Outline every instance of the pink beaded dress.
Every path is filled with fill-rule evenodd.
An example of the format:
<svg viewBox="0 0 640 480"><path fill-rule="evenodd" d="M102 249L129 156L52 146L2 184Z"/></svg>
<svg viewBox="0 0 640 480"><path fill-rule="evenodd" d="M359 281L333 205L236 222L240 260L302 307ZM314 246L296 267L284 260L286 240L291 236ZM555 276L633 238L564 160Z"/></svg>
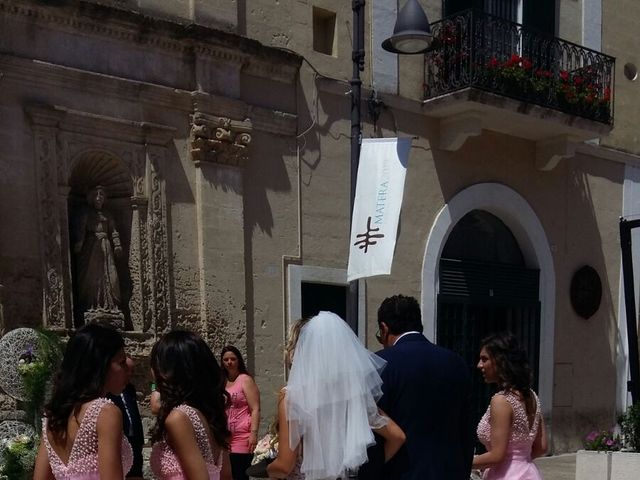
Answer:
<svg viewBox="0 0 640 480"><path fill-rule="evenodd" d="M49 463L55 479L60 480L101 480L98 468L98 448L97 421L103 406L113 403L104 397L92 401L86 409L73 443L67 464L64 463L52 448L47 433L47 425L46 418L43 427L43 438L48 453ZM123 434L121 452L123 471L123 476L130 470L133 463L133 453L130 445Z"/></svg>
<svg viewBox="0 0 640 480"><path fill-rule="evenodd" d="M216 462L210 444L205 425L204 425L195 409L185 404L174 407L185 413L193 425L199 449L206 463L210 480L219 480L222 467L222 448ZM187 480L183 472L178 458L166 441L161 441L153 445L150 460L152 472L160 480Z"/></svg>
<svg viewBox="0 0 640 480"><path fill-rule="evenodd" d="M483 480L543 480L531 457L532 446L540 428L541 416L539 399L533 390L532 392L536 405L536 412L532 423L530 426L524 404L514 392L502 391L495 394L504 396L513 409L513 421L509 438L506 457L503 462L484 471ZM490 420L490 406L479 423L477 429L478 438L486 448L490 448L491 429Z"/></svg>

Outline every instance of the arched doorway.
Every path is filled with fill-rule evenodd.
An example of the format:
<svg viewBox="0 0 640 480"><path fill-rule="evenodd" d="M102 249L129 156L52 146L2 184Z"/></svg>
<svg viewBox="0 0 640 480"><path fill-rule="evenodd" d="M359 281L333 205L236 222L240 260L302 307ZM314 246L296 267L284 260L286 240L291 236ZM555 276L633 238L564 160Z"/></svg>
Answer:
<svg viewBox="0 0 640 480"><path fill-rule="evenodd" d="M539 376L539 388L538 393L546 419L550 421L553 402L553 394L556 283L555 276L555 266L550 244L545 230L535 211L525 198L512 188L500 183L488 182L471 185L452 196L436 215L427 239L423 261L421 301L425 337L435 342L437 338L437 296L439 292L439 267L443 249L453 229L466 214L473 210L482 210L490 213L499 218L514 236L523 255L525 264L528 268L539 269L540 329L540 343L538 368Z"/></svg>
<svg viewBox="0 0 640 480"><path fill-rule="evenodd" d="M466 214L455 224L443 248L439 263L439 288L437 296L437 343L458 352L473 371L476 364L480 342L488 334L508 330L516 335L529 354L529 360L534 372L534 388L537 388L540 342L539 268L527 268L520 246L510 229L496 216L486 211L477 209ZM478 421L488 404L492 389L483 383L479 375L474 374L472 392L475 415Z"/></svg>

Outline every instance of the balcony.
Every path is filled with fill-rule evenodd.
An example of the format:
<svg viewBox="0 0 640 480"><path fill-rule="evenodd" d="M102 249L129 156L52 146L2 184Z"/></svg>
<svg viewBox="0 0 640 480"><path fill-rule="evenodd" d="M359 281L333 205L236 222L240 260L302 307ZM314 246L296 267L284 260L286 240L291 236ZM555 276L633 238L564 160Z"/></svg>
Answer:
<svg viewBox="0 0 640 480"><path fill-rule="evenodd" d="M615 59L607 55L527 28L521 25L474 10L468 10L442 20L431 25L434 38L432 47L425 57L424 105L426 115L440 119L439 147L446 150L457 150L471 136L479 135L483 128L535 141L537 167L543 170L551 169L564 157L572 156L578 143L604 136L613 128L613 91Z"/></svg>

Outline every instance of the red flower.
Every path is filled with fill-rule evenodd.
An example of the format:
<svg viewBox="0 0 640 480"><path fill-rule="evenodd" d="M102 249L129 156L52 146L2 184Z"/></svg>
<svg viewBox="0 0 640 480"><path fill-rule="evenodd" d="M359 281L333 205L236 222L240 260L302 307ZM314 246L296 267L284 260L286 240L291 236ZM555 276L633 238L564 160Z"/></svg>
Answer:
<svg viewBox="0 0 640 480"><path fill-rule="evenodd" d="M568 82L569 78L569 73L566 71L561 71L560 73L560 77L563 82Z"/></svg>
<svg viewBox="0 0 640 480"><path fill-rule="evenodd" d="M590 104L594 102L595 98L593 94L590 94L585 97L585 101Z"/></svg>
<svg viewBox="0 0 640 480"><path fill-rule="evenodd" d="M531 61L525 58L523 58L522 61L522 66L525 70L529 70L531 69L533 65Z"/></svg>
<svg viewBox="0 0 640 480"><path fill-rule="evenodd" d="M573 79L573 81L574 85L579 86L583 84L584 80L581 76L575 76Z"/></svg>
<svg viewBox="0 0 640 480"><path fill-rule="evenodd" d="M603 100L607 102L609 102L611 99L611 89L608 87L607 86L604 90Z"/></svg>
<svg viewBox="0 0 640 480"><path fill-rule="evenodd" d="M495 57L490 57L492 58L488 61L487 66L490 68L496 68L499 66L499 62L498 61Z"/></svg>
<svg viewBox="0 0 640 480"><path fill-rule="evenodd" d="M521 57L516 54L512 54L510 61L515 64L520 63L521 59Z"/></svg>

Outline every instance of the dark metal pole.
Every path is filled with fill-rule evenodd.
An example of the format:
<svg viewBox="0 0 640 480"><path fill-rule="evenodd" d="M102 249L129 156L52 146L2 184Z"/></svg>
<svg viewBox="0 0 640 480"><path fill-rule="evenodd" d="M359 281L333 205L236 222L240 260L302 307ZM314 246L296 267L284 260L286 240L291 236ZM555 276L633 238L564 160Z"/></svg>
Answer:
<svg viewBox="0 0 640 480"><path fill-rule="evenodd" d="M632 247L631 231L633 228L640 227L640 220L628 221L622 217L620 220L620 234L624 292L629 356L630 380L628 384L628 389L631 393L632 399L632 403L636 404L640 402L640 363L638 347L638 339L634 281L633 270Z"/></svg>
<svg viewBox="0 0 640 480"><path fill-rule="evenodd" d="M351 86L351 150L350 173L350 227L353 213L361 142L361 83L360 74L364 69L365 52L364 47L364 34L365 0L352 0L353 20L353 43L352 52L353 76L350 82ZM347 297L347 322L357 334L358 320L358 300L359 294L358 281L350 281Z"/></svg>

